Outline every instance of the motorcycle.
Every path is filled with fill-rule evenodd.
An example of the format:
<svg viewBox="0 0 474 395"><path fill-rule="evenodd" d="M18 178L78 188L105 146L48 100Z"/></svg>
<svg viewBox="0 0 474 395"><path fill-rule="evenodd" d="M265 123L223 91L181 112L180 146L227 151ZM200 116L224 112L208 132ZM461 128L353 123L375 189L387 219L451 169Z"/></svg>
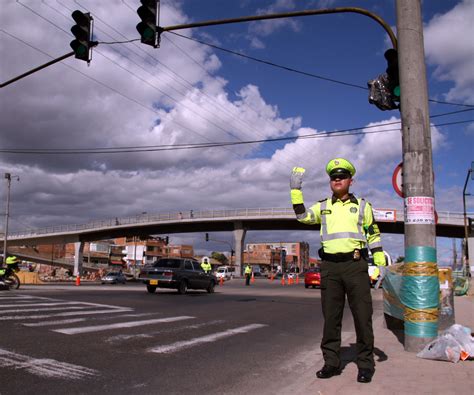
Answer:
<svg viewBox="0 0 474 395"><path fill-rule="evenodd" d="M18 265L18 261L10 263L7 259L6 267L0 269L0 284L3 280L3 282L8 289L12 288L13 289L18 289L21 284L20 280L16 273L20 271Z"/></svg>

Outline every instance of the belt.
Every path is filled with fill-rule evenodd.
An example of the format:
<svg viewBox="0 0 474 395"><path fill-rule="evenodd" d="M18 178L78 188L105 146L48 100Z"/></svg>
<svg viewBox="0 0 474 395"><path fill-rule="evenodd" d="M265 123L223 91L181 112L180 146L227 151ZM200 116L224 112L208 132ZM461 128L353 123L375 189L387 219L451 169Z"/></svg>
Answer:
<svg viewBox="0 0 474 395"><path fill-rule="evenodd" d="M367 259L368 254L368 250L364 248L365 249L355 249L354 251L345 253L340 253L332 254L324 252L323 248L318 250L319 257L323 260L334 262L341 262L353 260L354 261L358 261L362 258Z"/></svg>

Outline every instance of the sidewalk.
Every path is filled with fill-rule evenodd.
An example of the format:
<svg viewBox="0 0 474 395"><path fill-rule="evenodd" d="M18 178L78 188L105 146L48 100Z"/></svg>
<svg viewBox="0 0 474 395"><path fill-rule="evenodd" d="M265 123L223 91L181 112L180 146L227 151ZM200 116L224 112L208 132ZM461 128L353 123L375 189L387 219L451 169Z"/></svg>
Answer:
<svg viewBox="0 0 474 395"><path fill-rule="evenodd" d="M474 360L455 363L422 359L417 357L415 353L404 352L404 347L393 332L385 328L383 316L376 319L374 323L376 372L371 383L363 384L356 381L357 367L352 360L355 356L354 346L356 334L343 340L343 364L347 363L341 375L325 380L317 379L314 373L324 365L321 353L314 359L315 363L314 367L305 369L298 382L281 390L280 394L316 394L320 395L333 394L343 395L348 394L444 394L451 394L474 393ZM474 332L474 295L455 297L455 311L456 323L470 328Z"/></svg>

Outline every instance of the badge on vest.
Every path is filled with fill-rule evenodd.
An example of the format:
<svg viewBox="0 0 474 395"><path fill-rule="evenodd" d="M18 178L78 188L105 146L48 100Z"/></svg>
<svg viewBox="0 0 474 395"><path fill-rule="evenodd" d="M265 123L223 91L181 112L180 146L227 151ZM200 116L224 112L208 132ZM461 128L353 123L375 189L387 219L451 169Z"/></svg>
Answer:
<svg viewBox="0 0 474 395"><path fill-rule="evenodd" d="M324 209L326 210L321 210L321 215L327 215L332 213L332 211L328 209Z"/></svg>
<svg viewBox="0 0 474 395"><path fill-rule="evenodd" d="M355 207L351 207L350 210L351 213L357 213L357 208Z"/></svg>

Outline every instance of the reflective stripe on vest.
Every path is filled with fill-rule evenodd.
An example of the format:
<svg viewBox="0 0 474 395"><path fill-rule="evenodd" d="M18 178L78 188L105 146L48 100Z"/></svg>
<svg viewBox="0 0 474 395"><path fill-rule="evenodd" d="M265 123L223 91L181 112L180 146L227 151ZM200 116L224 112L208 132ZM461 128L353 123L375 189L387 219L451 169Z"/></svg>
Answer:
<svg viewBox="0 0 474 395"><path fill-rule="evenodd" d="M321 215L321 240L322 242L333 240L345 238L349 238L359 240L366 240L362 231L362 226L364 217L365 207L366 203L364 199L360 199L359 204L359 213L357 227L359 232L339 232L328 234L327 227L326 215ZM328 198L321 203L320 209L322 212L327 209L327 204Z"/></svg>

